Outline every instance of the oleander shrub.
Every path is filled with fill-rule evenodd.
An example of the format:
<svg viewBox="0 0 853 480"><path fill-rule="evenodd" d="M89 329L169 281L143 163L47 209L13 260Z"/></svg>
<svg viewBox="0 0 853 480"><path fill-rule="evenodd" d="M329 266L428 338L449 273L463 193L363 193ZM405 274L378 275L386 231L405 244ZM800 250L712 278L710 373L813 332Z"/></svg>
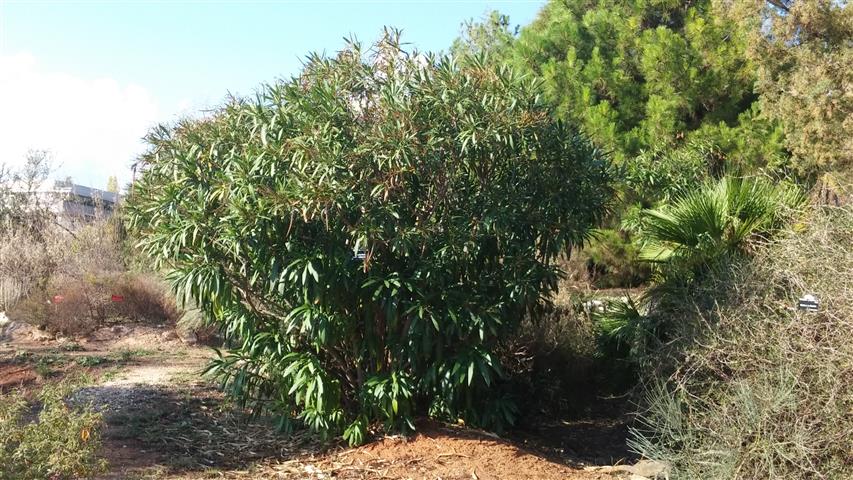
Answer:
<svg viewBox="0 0 853 480"><path fill-rule="evenodd" d="M179 297L192 302L220 326L230 346L209 369L243 404L281 414L284 428L294 419L322 433L341 434L353 444L363 442L373 426L409 430L414 416L421 413L496 428L512 422L514 404L501 389L502 370L493 351L498 340L515 332L522 319L537 314L557 285L556 257L583 243L604 212L610 193L606 160L583 136L554 118L541 101L537 81L475 58L460 62L450 57L404 52L392 33L367 52L355 42L332 58L310 56L300 76L260 88L255 98L235 99L208 117L157 128L148 135L149 150L141 160L144 171L128 203L132 224L144 250L166 269Z"/></svg>

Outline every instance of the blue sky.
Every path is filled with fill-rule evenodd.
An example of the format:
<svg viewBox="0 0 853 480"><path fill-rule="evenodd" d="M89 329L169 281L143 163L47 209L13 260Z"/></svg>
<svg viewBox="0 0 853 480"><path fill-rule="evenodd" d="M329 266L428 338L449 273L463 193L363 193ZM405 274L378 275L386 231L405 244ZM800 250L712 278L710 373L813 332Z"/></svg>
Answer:
<svg viewBox="0 0 853 480"><path fill-rule="evenodd" d="M0 1L0 162L13 163L29 148L50 148L61 167L58 175L70 175L80 182L102 187L109 175L117 175L123 182L129 179L128 165L142 147L139 139L150 125L220 103L228 91L248 95L258 84L297 73L303 56L312 51L336 52L344 45L343 37L353 36L365 42L376 40L385 24L403 29L403 40L422 50L445 50L458 34L462 21L495 9L510 15L512 24L528 24L545 2L541 0L469 1L256 1L252 2L84 1Z"/></svg>

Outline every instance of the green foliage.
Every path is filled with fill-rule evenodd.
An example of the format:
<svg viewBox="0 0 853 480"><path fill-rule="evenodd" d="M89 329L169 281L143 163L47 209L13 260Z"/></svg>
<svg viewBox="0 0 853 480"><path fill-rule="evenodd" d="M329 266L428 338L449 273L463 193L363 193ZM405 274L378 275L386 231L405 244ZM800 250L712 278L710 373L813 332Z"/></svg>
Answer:
<svg viewBox="0 0 853 480"><path fill-rule="evenodd" d="M602 311L592 313L599 336L600 352L611 358L630 359L633 364L642 364L649 360L649 356L659 345L659 333L655 318L644 313L649 308L630 296L626 296L622 299L606 301Z"/></svg>
<svg viewBox="0 0 853 480"><path fill-rule="evenodd" d="M37 421L29 422L25 420L29 412L29 408L24 398L18 394L7 394L0 404L0 454L3 460L0 464L0 480L25 480L90 478L106 470L106 463L97 456L100 445L101 416L88 408L68 407L64 400L75 389L69 381L57 385L45 386L38 396L41 406Z"/></svg>
<svg viewBox="0 0 853 480"><path fill-rule="evenodd" d="M580 254L580 258L586 258L586 266L589 279L597 288L626 288L638 286L647 280L651 273L648 265L640 260L640 248L628 237L627 233L611 229L602 229L597 231L594 237Z"/></svg>
<svg viewBox="0 0 853 480"><path fill-rule="evenodd" d="M763 179L746 179L725 177L715 182L706 183L699 188L676 197L671 205L642 212L640 241L644 244L639 257L658 266L652 284L636 302L629 298L625 301L607 303L605 311L596 318L604 345L613 353L623 356L638 365L658 362L653 356L659 347L672 339L679 328L679 317L671 314L683 306L683 301L703 279L732 262L742 261L757 242L778 231L790 217L790 210L802 206L805 198L796 187L772 183Z"/></svg>
<svg viewBox="0 0 853 480"><path fill-rule="evenodd" d="M170 278L179 296L194 303L222 330L233 349L223 353L209 369L245 405L277 412L285 429L294 418L318 432L344 435L350 443L360 443L378 423L389 429L410 429L415 412L498 428L512 420L513 406L500 389L502 369L493 352L498 339L512 334L523 317L534 315L556 287L559 273L554 257L587 239L611 193L604 158L588 141L554 118L538 97L540 84L505 67L493 68L477 57L458 62L451 58L402 52L392 34L366 55L357 43L330 59L311 55L300 77L262 88L254 99L236 99L206 119L184 121L172 128L162 127L150 133L142 177L129 201L130 216L145 251L171 270Z"/></svg>
<svg viewBox="0 0 853 480"><path fill-rule="evenodd" d="M671 206L645 211L643 222L644 247L641 256L650 262L679 262L691 265L703 264L717 258L742 252L751 238L774 230L780 227L788 209L799 207L805 199L797 188L773 183L763 179L743 179L731 177L725 177L719 181L705 184L697 190L685 194L677 199Z"/></svg>
<svg viewBox="0 0 853 480"><path fill-rule="evenodd" d="M687 145L675 149L659 148L642 152L625 165L623 178L625 198L626 202L636 202L648 208L660 202L665 204L693 189L715 173L719 174L724 167L725 157L713 144L706 142L691 142Z"/></svg>
<svg viewBox="0 0 853 480"><path fill-rule="evenodd" d="M823 0L797 1L723 0L722 14L740 23L749 33L746 52L758 68L756 91L761 94L761 107L766 114L784 126L786 145L793 155L792 168L802 175L814 176L827 171L839 171L850 167L853 159L853 95L850 90L853 76L853 10L847 1Z"/></svg>
<svg viewBox="0 0 853 480"><path fill-rule="evenodd" d="M547 4L533 23L522 29L513 49L515 60L544 80L546 95L562 118L579 123L597 144L614 152L616 159L625 161L643 151L673 148L685 141L725 138L725 154L756 156L741 159L751 165L762 165L779 152L743 148L760 142L765 150L778 145L767 141L767 135L773 136L773 128L759 128L741 115L750 110L756 99L753 89L756 75L754 66L745 55L747 36L740 24L719 14L708 0L688 2L662 1L631 1L625 2L574 0L553 0Z"/></svg>
<svg viewBox="0 0 853 480"><path fill-rule="evenodd" d="M455 39L450 49L450 53L458 59L462 60L482 55L488 56L492 62L497 62L506 59L509 54L518 31L518 26L514 30L510 29L509 17L496 11L492 11L479 22L470 20L463 23L460 37Z"/></svg>
<svg viewBox="0 0 853 480"><path fill-rule="evenodd" d="M70 352L85 351L84 347L78 343L73 341L69 341L60 345L59 349L66 352Z"/></svg>
<svg viewBox="0 0 853 480"><path fill-rule="evenodd" d="M761 171L773 174L777 172L787 174L792 169L790 155L786 146L784 130L781 124L761 112L760 101L752 103L750 107L738 115L737 122L731 125L722 123L714 125L709 124L701 126L690 135L692 140L685 145L688 149L691 143L704 147L705 151L713 149L727 172L734 174L749 174Z"/></svg>
<svg viewBox="0 0 853 480"><path fill-rule="evenodd" d="M108 358L101 356L95 356L87 355L76 358L76 362L78 366L85 367L92 367L100 365L109 362Z"/></svg>

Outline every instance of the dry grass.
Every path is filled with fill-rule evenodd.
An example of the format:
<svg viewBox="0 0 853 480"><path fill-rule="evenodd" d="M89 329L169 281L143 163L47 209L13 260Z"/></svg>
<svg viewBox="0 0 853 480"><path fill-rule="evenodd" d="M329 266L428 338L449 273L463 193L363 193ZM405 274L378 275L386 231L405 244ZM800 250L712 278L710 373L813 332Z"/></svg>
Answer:
<svg viewBox="0 0 853 480"><path fill-rule="evenodd" d="M17 287L4 289L3 306L10 311L10 318L40 326L50 331L70 335L85 334L107 323L128 321L162 323L174 321L179 314L173 298L164 283L151 274L129 272L126 266L121 229L117 218L74 226L71 230L52 226L35 234L21 231L0 233L7 242L0 249L0 276L6 285ZM10 252L8 244L16 245L16 252Z"/></svg>
<svg viewBox="0 0 853 480"><path fill-rule="evenodd" d="M681 315L687 333L698 324L701 335L685 337L671 345L674 352L686 352L677 370L664 382L651 382L648 407L641 417L643 426L636 433L633 447L646 456L671 461L678 478L829 478L853 478L853 343L849 339L853 323L853 207L815 209L788 233L760 249L753 262L731 267L713 277L673 315ZM810 292L822 299L820 313L809 313L796 310L797 298Z"/></svg>

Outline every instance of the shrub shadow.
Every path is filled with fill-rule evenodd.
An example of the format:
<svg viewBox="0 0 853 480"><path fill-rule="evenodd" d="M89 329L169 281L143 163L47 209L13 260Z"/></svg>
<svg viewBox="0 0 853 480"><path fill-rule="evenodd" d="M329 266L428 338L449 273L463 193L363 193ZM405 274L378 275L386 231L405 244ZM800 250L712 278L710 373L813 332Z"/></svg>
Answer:
<svg viewBox="0 0 853 480"><path fill-rule="evenodd" d="M282 460L308 453L316 453L320 446L304 432L288 435L278 432L270 419L253 417L227 403L220 392L208 385L168 386L127 384L86 387L73 395L72 403L89 404L103 415L105 426L103 434L104 453L111 465L111 470L125 472L139 468L164 467L173 473L222 469L244 469L264 460Z"/></svg>

